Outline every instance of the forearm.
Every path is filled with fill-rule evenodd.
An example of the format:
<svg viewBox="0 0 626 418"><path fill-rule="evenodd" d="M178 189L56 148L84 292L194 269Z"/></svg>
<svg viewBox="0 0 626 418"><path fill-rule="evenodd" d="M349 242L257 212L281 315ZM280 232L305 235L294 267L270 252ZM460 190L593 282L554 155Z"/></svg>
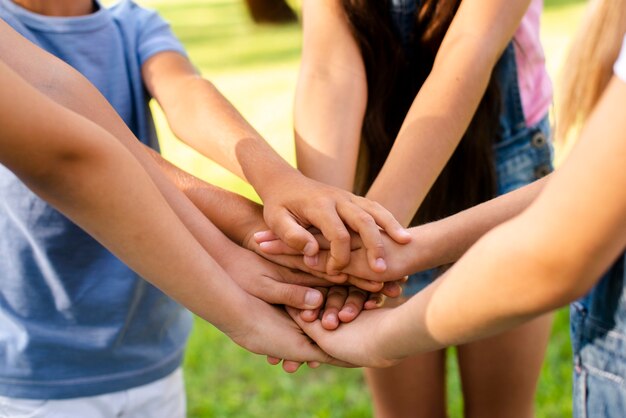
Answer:
<svg viewBox="0 0 626 418"><path fill-rule="evenodd" d="M295 99L294 118L298 167L307 177L347 190L353 191L363 121L367 100L367 84L365 68L360 49L347 23L347 18L339 1L335 0L321 2L314 0L305 0L303 4L303 38L302 57Z"/></svg>
<svg viewBox="0 0 626 418"><path fill-rule="evenodd" d="M229 330L229 315L238 315L227 301L242 301L243 292L230 281L223 271L196 242L169 207L147 174L129 152L113 137L100 127L44 97L2 63L0 69L0 82L4 93L0 99L0 112L3 116L0 132L0 160L34 191L64 213L118 256L139 274L195 312L224 330ZM150 216L146 216L145 206L150 208Z"/></svg>
<svg viewBox="0 0 626 418"><path fill-rule="evenodd" d="M194 236L207 251L218 250L222 253L224 246L228 246L230 241L220 233L166 177L161 170L106 100L81 74L58 59L32 44L3 24L0 28L0 35L7 41L0 44L0 58L31 85L60 105L82 116L100 126L120 141L139 162L177 215ZM211 253L215 258L216 254Z"/></svg>
<svg viewBox="0 0 626 418"><path fill-rule="evenodd" d="M406 317L398 328L388 327L393 334L399 329L398 335L411 335L414 343L422 340L425 346L417 347L405 338L398 350L404 353L414 349L431 349L445 345L463 343L507 329L521 322L574 300L585 294L626 247L626 223L624 219L626 196L623 185L626 177L623 167L625 122L618 117L619 105L626 96L626 84L614 81L603 96L582 133L581 139L564 164L554 173L542 192L523 213L488 233L457 262L443 278L412 299L398 311L398 318ZM588 170L594 172L594 176L588 176Z"/></svg>
<svg viewBox="0 0 626 418"><path fill-rule="evenodd" d="M364 69L359 69L358 63L351 69L333 67L331 63L315 65L303 62L296 92L294 118L297 162L299 170L308 177L346 190L353 191L360 143L361 130L367 97L367 90Z"/></svg>
<svg viewBox="0 0 626 418"><path fill-rule="evenodd" d="M392 347L387 347L389 358L402 358L415 353L436 350L447 346L463 344L493 335L514 327L543 313L564 305L581 295L582 291L571 285L585 273L571 269L563 271L557 263L534 263L538 248L516 239L512 245L508 227L493 231L483 238L443 276L399 308L392 317L396 320L403 319L388 327L384 338L397 343Z"/></svg>
<svg viewBox="0 0 626 418"><path fill-rule="evenodd" d="M157 99L162 107L172 130L177 137L201 153L250 183L263 199L269 184L278 178L299 173L275 151L216 88L211 82L198 75L185 75L174 79L172 85L160 87Z"/></svg>
<svg viewBox="0 0 626 418"><path fill-rule="evenodd" d="M438 221L411 228L409 230L413 238L410 246L414 247L415 256L407 270L407 274L456 262L474 243L490 230L500 224L516 216L530 205L548 182L551 175L534 182L519 189Z"/></svg>
<svg viewBox="0 0 626 418"><path fill-rule="evenodd" d="M488 83L492 67L495 63L493 56L486 53L478 43L467 41L439 56L431 73L414 100L382 169L372 185L366 196L377 201L390 210L403 225L408 225L425 197L456 148L468 126L476 110Z"/></svg>
<svg viewBox="0 0 626 418"><path fill-rule="evenodd" d="M244 197L205 182L168 162L159 154L153 150L149 149L150 153L166 175L212 223L230 239L240 245L245 244L250 238L253 233L267 228L263 219L262 206Z"/></svg>
<svg viewBox="0 0 626 418"><path fill-rule="evenodd" d="M485 91L495 64L510 41L528 7L530 0L522 0L513 2L502 0L474 0L461 3L437 53L433 69L417 95L406 117L386 162L367 196L386 206L405 226L410 221L465 133Z"/></svg>

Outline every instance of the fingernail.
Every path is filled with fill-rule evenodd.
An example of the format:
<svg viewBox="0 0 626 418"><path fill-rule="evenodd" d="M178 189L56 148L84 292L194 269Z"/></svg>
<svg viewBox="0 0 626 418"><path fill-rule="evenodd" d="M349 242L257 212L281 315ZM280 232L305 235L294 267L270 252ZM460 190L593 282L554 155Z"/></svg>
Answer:
<svg viewBox="0 0 626 418"><path fill-rule="evenodd" d="M320 292L314 290L310 290L306 292L305 297L305 304L307 307L316 308L320 304L322 300L322 296Z"/></svg>
<svg viewBox="0 0 626 418"><path fill-rule="evenodd" d="M343 312L350 314L354 314L354 308L351 306L347 306L342 309Z"/></svg>
<svg viewBox="0 0 626 418"><path fill-rule="evenodd" d="M317 255L313 256L309 256L305 255L304 258L304 260L305 264L311 267L315 267L317 266L319 261L319 257Z"/></svg>
<svg viewBox="0 0 626 418"><path fill-rule="evenodd" d="M377 258L375 261L375 265L378 269L383 270L385 270L387 266L385 260L382 258Z"/></svg>
<svg viewBox="0 0 626 418"><path fill-rule="evenodd" d="M314 256L315 254L315 245L312 243L310 242L306 244L303 250L304 255L309 256Z"/></svg>

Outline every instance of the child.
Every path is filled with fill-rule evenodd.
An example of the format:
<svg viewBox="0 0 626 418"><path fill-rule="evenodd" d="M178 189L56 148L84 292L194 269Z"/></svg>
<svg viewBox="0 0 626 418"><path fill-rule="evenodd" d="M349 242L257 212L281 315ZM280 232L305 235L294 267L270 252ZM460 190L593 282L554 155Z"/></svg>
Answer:
<svg viewBox="0 0 626 418"><path fill-rule="evenodd" d="M624 287L626 255L626 172L622 163L626 157L626 121L622 116L626 93L626 1L598 0L591 3L589 18L576 39L569 66L568 101L563 103L570 123L583 120L579 141L561 168L549 180L512 193L443 221L447 226L483 218L482 224L460 228L461 237L478 236L491 220L484 220L486 214L496 214L499 220L512 219L486 234L441 278L399 308L378 312L367 312L352 324L344 325L335 331L325 331L319 323L308 324L296 318L304 329L329 353L347 361L374 366L390 365L412 353L431 351L448 345L463 344L499 333L582 297L572 304L572 339L575 361L574 416L622 417L626 403L624 355L625 325ZM402 258L412 264L415 248L400 248L395 261L402 266L395 273L413 270Z"/></svg>
<svg viewBox="0 0 626 418"><path fill-rule="evenodd" d="M92 86L69 67L38 49L0 22L0 76L2 120L0 124L0 161L39 195L55 205L155 285L222 330L242 346L260 353L268 352L295 360L330 361L328 357L312 347L290 320L273 307L244 292L206 252L212 252L221 262L227 259L218 251L236 252L237 246L220 234L210 222L185 208L185 199L157 175L149 176L147 172L159 173L150 159L139 162L120 141L100 126L43 96L9 67L22 65L22 60L53 75L41 77L41 70L26 71L28 78L44 89L52 85L58 90L53 94L55 101L71 103L72 93L86 99L94 112L104 115L114 112ZM2 376L0 384L9 397L0 397L2 416L71 416L110 417L119 415L185 417L181 372L177 371L162 378L152 375L149 383L141 384L142 368L152 360L154 354L143 351L140 343L164 341L162 345L145 349L164 353L176 336L178 324L161 324L158 331L169 335L145 335L134 330L141 325L141 310L149 308L151 314L163 318L166 299L153 296L160 304L155 306L134 291L135 310L127 316L127 327L123 335L114 332L115 317L124 314L127 295L114 293L116 276L78 278L70 281L50 269L40 276L32 274L16 281L14 273L2 268ZM53 400L23 395L47 392L70 394L128 383L129 378L135 378L134 388L105 395ZM190 232L202 229L214 246L201 245ZM137 289L147 295L158 295L156 289L142 282L136 282ZM129 375L93 374L98 370L121 371ZM35 252L36 261L46 268L44 253ZM34 248L43 241L32 234L28 237ZM11 208L9 199L3 199L2 207ZM110 338L116 338L113 347L106 348ZM110 360L104 365L90 364L104 359ZM24 379L29 375L39 379L35 381ZM150 212L145 212L143 205L150 205ZM177 308L169 317L176 319ZM123 363L127 369L120 369L118 362ZM66 351L75 356L69 360Z"/></svg>
<svg viewBox="0 0 626 418"><path fill-rule="evenodd" d="M156 400L180 405L183 394L178 370L191 318L181 307L143 280L69 220L36 197L8 170L1 166L0 185L4 199L0 216L3 227L1 268L4 284L1 305L2 313L12 312L13 322L2 321L3 353L0 384L5 403L18 398L45 399L72 399L142 387L159 380L172 378L175 383L171 397L155 392ZM224 147L230 165L256 182L265 183L261 196L268 192L267 203L287 214L274 216L292 232L296 226L286 209L299 210L300 203L285 208L269 183L280 185L278 180L270 182L264 177L265 163L272 164L285 180L294 181L298 193L308 190L303 196L325 195L323 202L335 202L347 211L347 220L360 211L348 195L317 186L286 166L212 87L198 78L168 27L156 14L125 0L109 10L91 1L20 2L0 1L0 16L30 40L54 52L86 75L104 94L143 143L156 145L143 82L157 96L176 129L185 131L188 124L198 128L182 136L192 141L205 134L212 140L222 133L240 153L238 158L230 147ZM21 37L5 35L0 49L25 78L57 101L97 123L126 143L154 179L160 178L128 130L120 124L117 115L103 107L96 95L75 87L65 70L46 59L32 60L35 53ZM269 278L312 285L313 282L262 261L252 253L234 249L217 239L208 221L203 220L179 198L169 201L196 238L246 290L273 303L318 306L322 296L311 288L298 294L313 296L306 300L290 300L282 283L269 283L270 292L263 288ZM188 105L200 111L202 122L189 120L185 107L179 107L175 91L191 91L205 98L189 97ZM324 208L307 212L315 223L336 225L339 215ZM382 225L393 220L376 207L368 210ZM176 194L160 179L165 194ZM249 158L261 158L254 165ZM13 306L24 307L16 313ZM209 205L216 201L205 197ZM372 225L361 224L367 231ZM255 275L263 279L255 283Z"/></svg>
<svg viewBox="0 0 626 418"><path fill-rule="evenodd" d="M436 220L532 182L552 170L547 113L552 96L538 35L542 0L526 1L376 0L366 1L336 0L323 2L312 0L303 2L304 36L302 65L297 93L295 119L298 165L304 174L332 185L359 192L388 208L402 223L415 225ZM487 341L458 347L466 410L469 416L530 416L534 392L550 328L550 318L541 318L523 327ZM395 368L367 371L376 416L445 416L445 353L440 351L410 358ZM410 277L404 292L409 297L433 281L436 272L428 271ZM323 324L336 328L343 313L337 308L325 310ZM501 366L504 362L518 364L518 369ZM512 396L510 389L514 384L518 389Z"/></svg>

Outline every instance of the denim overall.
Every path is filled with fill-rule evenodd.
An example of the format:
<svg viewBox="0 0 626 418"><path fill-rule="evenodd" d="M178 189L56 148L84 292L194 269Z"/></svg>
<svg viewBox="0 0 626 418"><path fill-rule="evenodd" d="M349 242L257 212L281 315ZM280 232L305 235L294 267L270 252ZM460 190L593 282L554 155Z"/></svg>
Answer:
<svg viewBox="0 0 626 418"><path fill-rule="evenodd" d="M591 292L577 302L572 303L570 310L571 336L574 358L574 388L573 397L575 418L599 417L606 418L626 418L626 257L626 253L619 258L591 291Z"/></svg>
<svg viewBox="0 0 626 418"><path fill-rule="evenodd" d="M520 95L514 46L512 41L507 47L494 70L499 80L502 108L499 118L498 140L494 142L494 158L496 167L497 187L497 195L505 194L532 182L550 173L553 169L552 161L553 151L550 139L550 128L547 115L535 126L526 126ZM391 0L392 19L396 32L406 47L415 24L415 14L421 0ZM438 274L438 269L433 269L411 275L404 289L404 295L409 297L421 290L433 281Z"/></svg>

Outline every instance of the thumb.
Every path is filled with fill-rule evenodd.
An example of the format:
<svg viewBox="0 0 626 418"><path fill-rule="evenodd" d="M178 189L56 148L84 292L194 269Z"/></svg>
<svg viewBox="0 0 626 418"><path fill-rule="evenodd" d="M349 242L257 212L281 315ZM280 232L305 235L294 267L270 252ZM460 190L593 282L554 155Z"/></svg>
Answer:
<svg viewBox="0 0 626 418"><path fill-rule="evenodd" d="M272 304L283 305L300 309L318 309L322 304L324 299L322 293L318 290L303 286L292 284L273 281L271 286L263 286L256 296L268 303Z"/></svg>

